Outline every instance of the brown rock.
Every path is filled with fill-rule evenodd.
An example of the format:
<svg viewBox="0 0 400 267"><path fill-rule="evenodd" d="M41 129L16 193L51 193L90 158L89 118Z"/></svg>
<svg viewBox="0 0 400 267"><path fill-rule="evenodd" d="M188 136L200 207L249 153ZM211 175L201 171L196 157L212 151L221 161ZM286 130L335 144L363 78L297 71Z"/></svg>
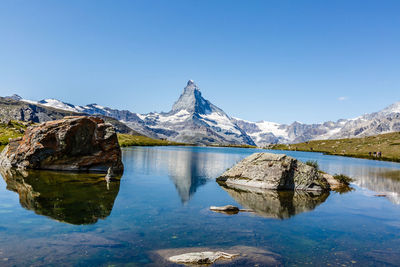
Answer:
<svg viewBox="0 0 400 267"><path fill-rule="evenodd" d="M322 177L326 179L330 186L331 190L337 190L345 186L347 186L336 179L332 175L325 173L321 173Z"/></svg>
<svg viewBox="0 0 400 267"><path fill-rule="evenodd" d="M123 169L123 165L121 159L121 150L119 146L117 136L111 124L104 123L102 119L93 117L79 116L70 116L60 120L46 122L36 126L29 127L22 138L10 140L9 144L3 151L0 156L0 165L4 167L15 168L41 169L54 170L79 171L94 171L106 173L110 167L115 174L122 173Z"/></svg>
<svg viewBox="0 0 400 267"><path fill-rule="evenodd" d="M216 206L212 206L211 205L210 210L216 212L223 213L231 215L231 214L235 214L239 213L240 209L238 207L230 205L225 205L227 206L219 206L221 207Z"/></svg>

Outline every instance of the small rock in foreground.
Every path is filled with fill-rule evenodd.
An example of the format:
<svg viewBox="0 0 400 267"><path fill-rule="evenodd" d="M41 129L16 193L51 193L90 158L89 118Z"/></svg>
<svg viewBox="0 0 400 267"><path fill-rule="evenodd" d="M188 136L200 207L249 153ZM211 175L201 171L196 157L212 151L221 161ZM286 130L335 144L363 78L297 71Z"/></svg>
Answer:
<svg viewBox="0 0 400 267"><path fill-rule="evenodd" d="M207 252L196 252L188 253L170 257L169 260L172 262L182 264L211 264L217 261L218 260L229 260L237 256L239 256L239 254L231 254L219 251L217 252L205 251Z"/></svg>
<svg viewBox="0 0 400 267"><path fill-rule="evenodd" d="M189 266L202 266L212 264L216 266L282 266L282 260L281 256L268 250L267 248L252 247L246 246L236 246L232 247L223 247L218 248L212 247L190 247L169 249L157 250L150 253L149 255L153 262L150 266L166 266L164 267L173 266L177 266L177 264L183 264ZM213 263L182 263L173 262L169 259L177 255L184 255L190 253L214 252L212 251L219 251L231 255L236 255L230 259L222 258Z"/></svg>
<svg viewBox="0 0 400 267"><path fill-rule="evenodd" d="M219 207L215 206L211 206L210 209L211 210L215 212L218 212L228 214L235 214L239 213L240 209L238 207L231 205L228 205Z"/></svg>

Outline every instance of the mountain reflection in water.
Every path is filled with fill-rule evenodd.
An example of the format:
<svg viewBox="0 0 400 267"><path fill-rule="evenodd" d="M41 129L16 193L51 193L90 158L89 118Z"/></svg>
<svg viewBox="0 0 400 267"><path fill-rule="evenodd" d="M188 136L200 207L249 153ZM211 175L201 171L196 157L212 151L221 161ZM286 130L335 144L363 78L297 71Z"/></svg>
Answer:
<svg viewBox="0 0 400 267"><path fill-rule="evenodd" d="M253 210L256 214L263 217L279 219L287 219L301 213L314 210L317 206L325 201L328 197L330 193L328 192L316 192L294 191L261 190L249 188L237 188L229 187L225 185L221 185L224 190L238 203L245 208Z"/></svg>
<svg viewBox="0 0 400 267"><path fill-rule="evenodd" d="M209 181L215 182L215 178L221 174L235 163L243 158L241 155L218 153L218 148L214 148L216 153L210 152L203 153L201 148L191 147L183 147L178 150L173 148L166 148L160 149L138 147L133 149L123 151L127 158L133 158L136 160L130 164L135 164L135 169L152 170L167 170L169 177L174 184L182 202L187 203L200 186L204 185Z"/></svg>
<svg viewBox="0 0 400 267"><path fill-rule="evenodd" d="M120 183L119 179L114 179L108 183L105 181L104 174L80 174L63 172L45 171L22 171L10 170L6 171L2 170L1 174L7 184L7 189L18 193L21 206L38 214L46 216L58 221L76 225L89 224L94 224L100 219L104 219L110 215L117 195L119 191Z"/></svg>
<svg viewBox="0 0 400 267"><path fill-rule="evenodd" d="M367 189L383 195L394 204L400 205L400 170L392 169L400 167L397 163L383 162L371 161L355 159L351 159L350 163L347 163L345 158L341 159L339 157L340 161L332 161L328 162L320 161L322 162L321 166L323 170L329 173L342 173L347 175L354 179L352 183L362 188L366 188ZM370 165L366 164L360 165L366 161ZM379 164L384 166L374 166Z"/></svg>
<svg viewBox="0 0 400 267"><path fill-rule="evenodd" d="M361 187L367 188L376 192L380 194L384 194L391 202L395 204L400 205L400 171L388 170L377 170L371 171L368 175L362 176L355 181L355 185L356 184Z"/></svg>

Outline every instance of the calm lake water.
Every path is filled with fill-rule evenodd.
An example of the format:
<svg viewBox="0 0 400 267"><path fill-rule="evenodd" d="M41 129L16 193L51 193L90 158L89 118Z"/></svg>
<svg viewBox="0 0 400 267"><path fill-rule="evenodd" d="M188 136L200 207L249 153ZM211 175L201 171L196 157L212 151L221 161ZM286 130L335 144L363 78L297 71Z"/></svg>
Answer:
<svg viewBox="0 0 400 267"><path fill-rule="evenodd" d="M269 263L264 259L274 257L274 265L291 266L321 265L342 266L400 266L400 164L322 155L318 153L296 152L284 152L303 161L317 160L321 169L329 173L341 173L354 177L353 191L344 194L334 193L318 195L268 192L261 194L237 191L220 187L214 179L246 156L262 150L231 148L178 147L133 147L123 149L124 173L120 181L106 182L101 175L82 175L49 172L1 173L4 179L0 179L0 266L39 266L43 265L66 266L162 266L166 264L161 255L189 247L228 250L233 247L247 251L249 262L235 262L236 266L248 264L263 266ZM256 213L241 213L231 216L210 211L208 207L229 204L252 209Z"/></svg>

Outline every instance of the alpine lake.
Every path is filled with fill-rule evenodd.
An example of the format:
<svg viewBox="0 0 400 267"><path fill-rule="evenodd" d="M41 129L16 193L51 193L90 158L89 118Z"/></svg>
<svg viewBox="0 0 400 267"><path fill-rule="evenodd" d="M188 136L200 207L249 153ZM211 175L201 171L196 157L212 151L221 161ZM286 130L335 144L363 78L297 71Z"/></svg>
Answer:
<svg viewBox="0 0 400 267"><path fill-rule="evenodd" d="M43 171L13 172L1 171L0 188L0 266L178 266L167 261L166 255L171 256L194 250L237 251L246 256L240 259L231 261L217 261L216 266L400 266L400 163L394 163L325 155L317 153L236 148L192 147L123 147L124 174L121 178L107 182L101 174L77 174ZM233 190L220 186L215 179L226 170L245 157L260 151L287 154L302 161L316 160L323 171L332 174L344 174L353 178L352 191L345 193L306 194L289 192L275 192L255 193ZM230 215L212 212L209 206L223 206L229 204L254 211Z"/></svg>

